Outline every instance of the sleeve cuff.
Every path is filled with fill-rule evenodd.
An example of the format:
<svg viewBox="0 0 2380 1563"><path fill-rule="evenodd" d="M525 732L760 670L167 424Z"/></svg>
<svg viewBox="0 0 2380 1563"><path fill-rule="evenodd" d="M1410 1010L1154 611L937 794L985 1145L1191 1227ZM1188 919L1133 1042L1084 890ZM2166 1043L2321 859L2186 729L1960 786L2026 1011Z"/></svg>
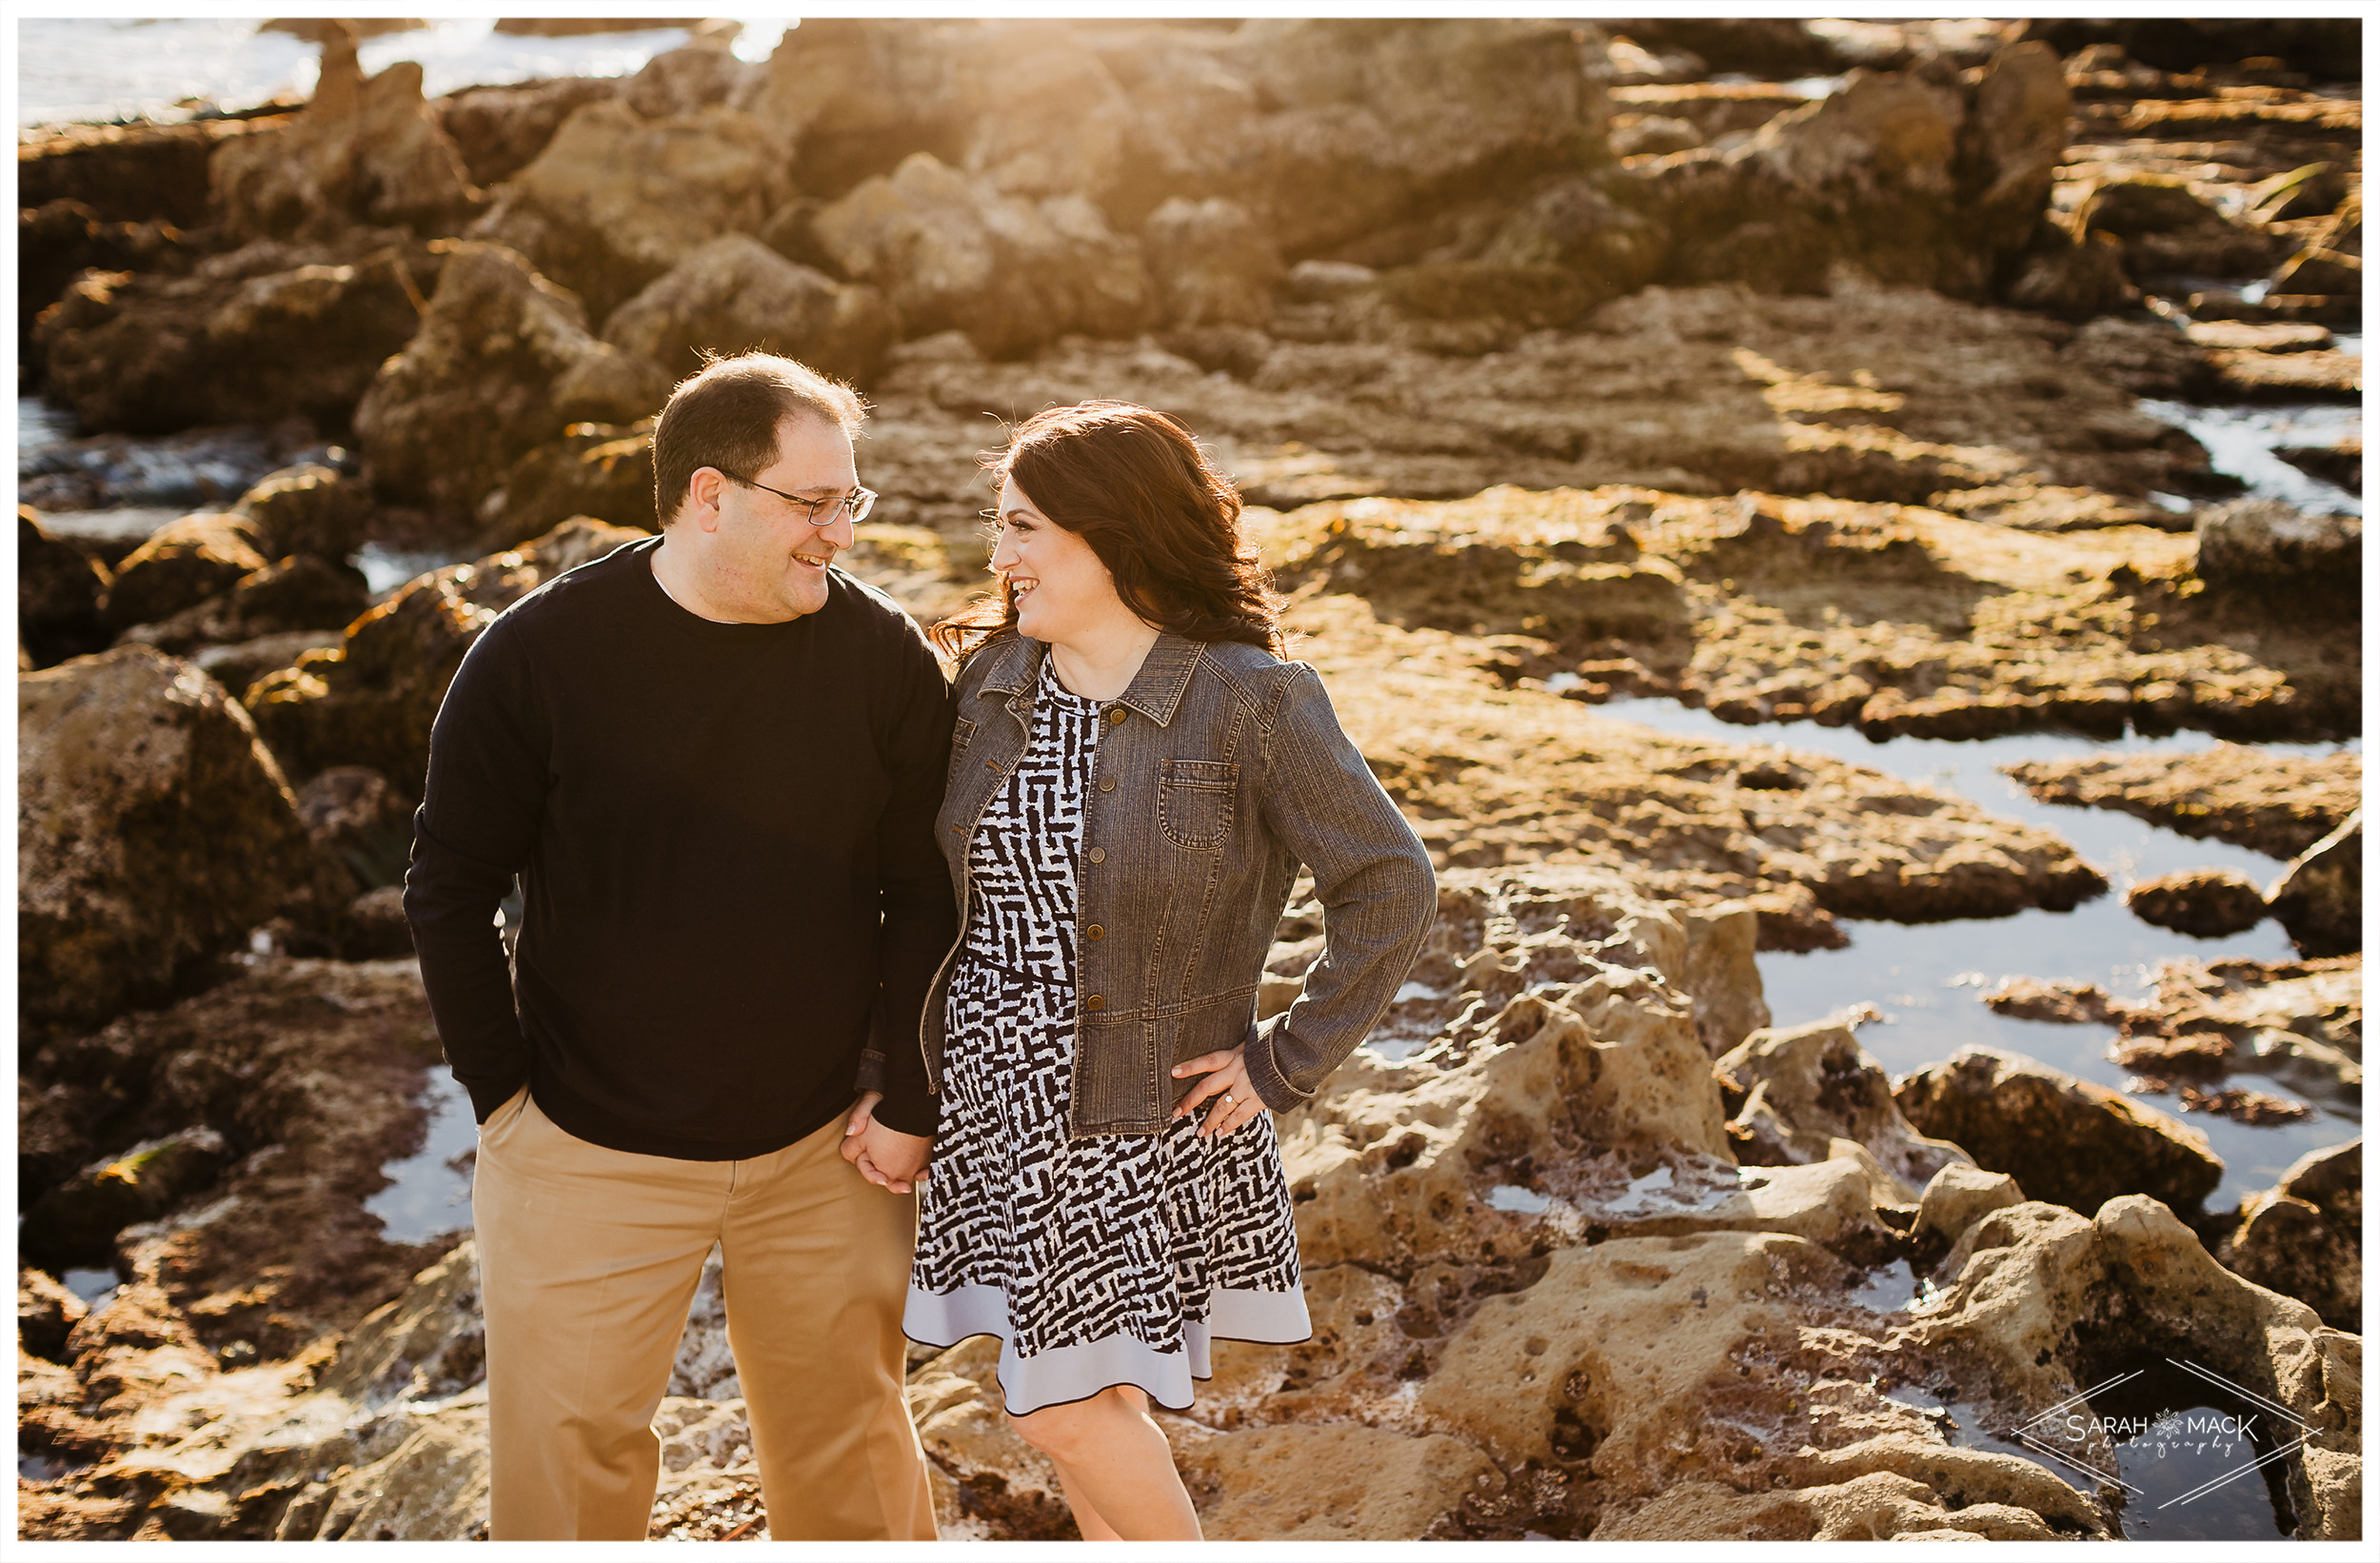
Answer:
<svg viewBox="0 0 2380 1563"><path fill-rule="evenodd" d="M485 1124L492 1115L525 1087L527 1083L525 1076L507 1082L462 1081L472 1102L476 1123Z"/></svg>
<svg viewBox="0 0 2380 1563"><path fill-rule="evenodd" d="M939 1131L940 1098L930 1095L903 1095L899 1097L887 1096L878 1103L873 1115L876 1120L900 1133L930 1138Z"/></svg>
<svg viewBox="0 0 2380 1563"><path fill-rule="evenodd" d="M1276 1039L1287 1030L1279 1016L1258 1025L1243 1053L1243 1061L1252 1084L1267 1108L1276 1112L1287 1112L1303 1105L1313 1098L1314 1091L1300 1091L1289 1082L1279 1070L1275 1058Z"/></svg>

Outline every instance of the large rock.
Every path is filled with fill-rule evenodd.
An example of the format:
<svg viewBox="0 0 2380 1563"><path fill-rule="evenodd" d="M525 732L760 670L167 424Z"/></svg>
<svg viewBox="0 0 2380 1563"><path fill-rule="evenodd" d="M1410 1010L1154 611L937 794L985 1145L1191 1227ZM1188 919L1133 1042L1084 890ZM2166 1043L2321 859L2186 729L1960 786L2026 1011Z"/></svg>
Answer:
<svg viewBox="0 0 2380 1563"><path fill-rule="evenodd" d="M451 254L418 331L402 354L384 363L354 417L375 494L426 507L439 524L467 537L483 496L502 483L511 462L578 421L626 423L653 414L665 397L669 381L662 371L590 335L580 301L540 277L518 254L500 246L466 241Z"/></svg>
<svg viewBox="0 0 2380 1563"><path fill-rule="evenodd" d="M1989 1172L1964 1161L1946 1164L1922 1190L1917 1217L1912 1232L1913 1244L1925 1256L1937 1256L1954 1247L1973 1223L1993 1211L2025 1201L2018 1181L2005 1174Z"/></svg>
<svg viewBox="0 0 2380 1563"><path fill-rule="evenodd" d="M49 666L67 658L103 650L110 639L100 610L111 576L107 566L81 550L45 531L32 508L20 505L17 514L17 600L20 641L36 666Z"/></svg>
<svg viewBox="0 0 2380 1563"><path fill-rule="evenodd" d="M157 1218L188 1197L210 1184L232 1157L228 1141L211 1128L198 1127L138 1144L83 1169L81 1173L38 1197L26 1212L18 1237L20 1251L36 1262L55 1268L110 1263L115 1237L126 1226Z"/></svg>
<svg viewBox="0 0 2380 1563"><path fill-rule="evenodd" d="M812 217L815 240L846 276L883 288L912 336L960 328L987 357L1013 358L1068 331L1128 337L1149 321L1151 286L1138 247L1111 232L1096 206L1073 194L1034 199L1005 194L988 181L952 168L925 151L908 156L891 174L872 177Z"/></svg>
<svg viewBox="0 0 2380 1563"><path fill-rule="evenodd" d="M2317 756L2277 753L2259 747L2222 743L2181 754L2105 754L2072 760L2024 762L2003 769L2041 801L2117 809L2192 838L2212 838L2283 859L2295 858L2339 826L2358 808L2361 793L2360 755L2348 751Z"/></svg>
<svg viewBox="0 0 2380 1563"><path fill-rule="evenodd" d="M69 282L83 270L186 272L196 258L195 246L179 228L154 220L138 223L106 222L83 202L63 198L41 207L21 208L18 227L17 330L21 364L37 375L41 365L31 329L39 313L61 296Z"/></svg>
<svg viewBox="0 0 2380 1563"><path fill-rule="evenodd" d="M1506 218L1479 256L1485 264L1509 267L1555 267L1575 278L1580 307L1592 307L1631 292L1656 279L1668 256L1672 234L1657 217L1636 211L1614 201L1594 179L1583 176L1553 184L1538 192Z"/></svg>
<svg viewBox="0 0 2380 1563"><path fill-rule="evenodd" d="M102 221L134 223L163 221L188 230L200 228L210 221L208 166L214 150L227 141L274 131L275 120L194 120L167 124L140 121L117 125L78 124L50 128L20 144L17 166L19 209L40 208L64 198L82 202Z"/></svg>
<svg viewBox="0 0 2380 1563"><path fill-rule="evenodd" d="M1312 1267L1352 1261L1403 1270L1453 1250L1480 1262L1524 1256L1553 1200L1593 1205L1624 1199L1630 1177L1673 1157L1702 1157L1732 1172L1718 1094L1693 1018L1694 1000L1671 985L1687 965L1688 927L1612 873L1573 866L1503 872L1452 871L1440 878L1439 919L1401 999L1377 1031L1371 1048L1331 1075L1314 1100L1282 1119L1279 1133L1299 1216L1301 1257ZM1318 937L1276 950L1268 971L1288 981L1319 953ZM1516 1185L1521 1197L1497 1203L1497 1185Z"/></svg>
<svg viewBox="0 0 2380 1563"><path fill-rule="evenodd" d="M121 642L146 643L177 655L193 655L202 648L233 646L293 633L341 630L372 603L367 579L359 568L308 554L286 556L241 578L228 591L156 623L140 624L124 631Z"/></svg>
<svg viewBox="0 0 2380 1563"><path fill-rule="evenodd" d="M1959 298L1990 298L2025 251L2047 207L2053 171L2063 159L2068 95L2056 56L2035 43L2002 50L1968 83L1935 69L1894 74L1855 70L1843 90L1767 122L1749 141L1726 149L1706 148L1641 161L1606 183L1614 198L1666 224L1674 235L1669 275L1681 283L1737 278L1764 290L1815 291L1826 286L1833 265L1846 260L1885 284L1924 286Z"/></svg>
<svg viewBox="0 0 2380 1563"><path fill-rule="evenodd" d="M2300 953L2311 958L2333 957L2361 950L2360 895L2360 810L2298 858L2273 886L2267 900L2271 911L2288 931Z"/></svg>
<svg viewBox="0 0 2380 1563"><path fill-rule="evenodd" d="M725 106L648 121L620 99L605 99L581 105L564 121L536 159L504 185L492 208L468 230L471 237L509 246L527 257L539 272L581 295L591 316L601 318L715 238L731 231L755 232L785 196L781 157L759 121Z"/></svg>
<svg viewBox="0 0 2380 1563"><path fill-rule="evenodd" d="M227 231L237 239L332 233L352 226L409 228L426 236L450 235L482 205L482 194L470 182L460 154L422 95L423 66L400 60L369 79L361 70L352 35L340 33L325 41L317 87L310 104L275 132L228 141L216 150L210 172Z"/></svg>
<svg viewBox="0 0 2380 1563"><path fill-rule="evenodd" d="M1916 1071L1900 1082L1894 1094L1901 1110L1920 1132L1962 1146L1982 1168L2018 1177L2032 1196L2088 1214L2122 1196L2147 1194L2181 1210L2193 1211L2220 1181L2224 1163L2206 1148L2203 1136L2114 1092L2020 1056L1970 1046L1946 1062Z"/></svg>
<svg viewBox="0 0 2380 1563"><path fill-rule="evenodd" d="M2213 590L2278 615L2351 611L2359 598L2361 522L2344 515L2306 513L2276 500L2244 499L2201 509L2196 520L2196 573Z"/></svg>
<svg viewBox="0 0 2380 1563"><path fill-rule="evenodd" d="M703 246L612 313L602 328L605 340L677 378L694 373L710 358L756 348L794 358L826 374L864 386L874 383L885 350L901 336L901 323L876 287L838 283L812 268L790 262L747 234L726 234Z"/></svg>
<svg viewBox="0 0 2380 1563"><path fill-rule="evenodd" d="M583 516L619 525L650 528L658 525L652 458L652 424L648 419L632 425L587 424L572 425L562 439L535 447L515 462L500 486L482 503L482 552L498 552L544 535L572 518Z"/></svg>
<svg viewBox="0 0 2380 1563"><path fill-rule="evenodd" d="M1626 1514L1688 1482L1741 1493L1800 1488L1802 1509L1827 1504L1827 1489L1889 1474L1885 1487L1932 1527L1952 1523L1943 1511L1970 1512L1977 1527L2009 1535L2105 1533L2092 1503L2046 1470L2005 1454L1952 1447L1904 1405L1874 1391L1811 1395L1834 1350L1856 1345L1792 1323L1841 1282L1839 1260L1803 1240L1782 1235L1719 1232L1675 1238L1622 1237L1554 1255L1545 1275L1523 1292L1482 1299L1467 1323L1443 1344L1417 1399L1425 1423L1478 1442L1507 1467L1592 1479L1606 1525L1621 1534L1671 1533L1656 1527L1623 1532ZM1767 1441L1751 1429L1776 1424L1811 1431Z"/></svg>
<svg viewBox="0 0 2380 1563"><path fill-rule="evenodd" d="M1467 19L1282 20L1249 21L1218 49L1178 36L1147 55L1133 95L1139 117L1133 146L1157 195L1231 196L1259 214L1286 257L1299 259L1410 218L1435 205L1508 193L1538 174L1575 169L1599 156L1609 109L1598 83L1582 69L1597 47L1559 21Z"/></svg>
<svg viewBox="0 0 2380 1563"><path fill-rule="evenodd" d="M2308 1303L2333 1328L2355 1332L2362 1322L2363 1221L2360 1138L2352 1142L2309 1153L2285 1172L2277 1186L2244 1200L2238 1228L2224 1240L2216 1255L2229 1269L2261 1286Z"/></svg>
<svg viewBox="0 0 2380 1563"><path fill-rule="evenodd" d="M401 882L411 844L413 801L376 771L361 766L334 766L318 773L295 793L297 811L311 839L348 865L360 883L378 888Z"/></svg>
<svg viewBox="0 0 2380 1563"><path fill-rule="evenodd" d="M272 557L308 555L333 563L344 563L363 545L371 511L370 495L365 485L327 466L309 463L272 472L242 495L236 508L262 528L265 550Z"/></svg>
<svg viewBox="0 0 2380 1563"><path fill-rule="evenodd" d="M166 620L232 588L242 580L267 566L267 537L250 517L234 511L190 514L161 528L119 564L100 609L107 623L115 630Z"/></svg>
<svg viewBox="0 0 2380 1563"><path fill-rule="evenodd" d="M613 77L566 76L514 84L467 88L432 102L441 128L454 144L469 183L492 190L536 160L568 114L585 104L617 95L621 83Z"/></svg>
<svg viewBox="0 0 2380 1563"><path fill-rule="evenodd" d="M244 710L197 669L146 647L125 647L21 677L19 690L19 1014L37 1025L92 1024L131 1005L160 1002L202 965L279 911L319 898L332 904L352 893L311 849L283 775Z"/></svg>
<svg viewBox="0 0 2380 1563"><path fill-rule="evenodd" d="M431 723L465 652L496 614L547 580L647 533L580 519L521 547L419 576L350 625L337 649L313 653L249 687L244 701L257 729L292 775L309 780L329 766L367 766L409 793L426 774Z"/></svg>
<svg viewBox="0 0 2380 1563"><path fill-rule="evenodd" d="M2107 233L2120 245L2126 268L2134 280L2180 274L2229 277L2259 274L2280 258L2282 244L2271 231L2232 222L2198 197L2183 179L2145 174L2134 174L2095 186L2083 200L2074 216L2081 234Z"/></svg>
<svg viewBox="0 0 2380 1563"><path fill-rule="evenodd" d="M765 65L765 79L752 93L751 109L788 155L804 191L831 199L842 195L868 177L887 173L913 151L936 150L947 161L959 162L983 108L968 62L984 28L918 19L828 18L813 20L786 33ZM1022 36L1038 35L1049 55L1073 55L1060 41L1061 28L1025 22L1014 30Z"/></svg>
<svg viewBox="0 0 2380 1563"><path fill-rule="evenodd" d="M1287 276L1277 245L1244 205L1220 197L1199 202L1174 198L1153 211L1142 228L1142 247L1156 284L1163 318L1177 327L1260 326L1270 319L1275 294Z"/></svg>
<svg viewBox="0 0 2380 1563"><path fill-rule="evenodd" d="M384 360L403 347L417 327L419 296L436 283L444 252L416 243L377 244L367 234L336 247L262 242L203 260L187 277L87 271L39 318L34 330L50 393L71 407L84 429L155 435L204 425L305 417L326 430L343 427Z"/></svg>
<svg viewBox="0 0 2380 1563"><path fill-rule="evenodd" d="M1959 1145L1926 1138L1912 1127L1894 1101L1890 1078L1846 1027L1827 1021L1794 1028L1757 1031L1717 1060L1717 1069L1749 1092L1735 1122L1760 1122L1765 1115L1784 1130L1777 1147L1785 1162L1822 1162L1834 1156L1833 1141L1843 1138L1862 1144L1903 1186L1902 1199L1913 1200L1946 1168L1969 1160Z"/></svg>
<svg viewBox="0 0 2380 1563"><path fill-rule="evenodd" d="M2174 1214L2151 1197L2130 1196L2112 1200L2091 1219L2056 1205L2029 1202L1993 1212L1971 1228L1944 1267L1955 1276L1944 1299L1914 1323L1907 1335L1966 1396L1985 1404L1985 1428L2004 1437L2083 1395L2145 1355L2183 1359L2243 1389L2272 1415L2283 1443L2305 1432L2305 1445L2280 1471L2302 1540L2350 1539L2360 1535L2361 1395L2359 1337L2325 1328L2311 1308L2225 1271ZM2183 1372L2182 1386L2201 1383Z"/></svg>
<svg viewBox="0 0 2380 1563"><path fill-rule="evenodd" d="M2127 906L2144 921L2200 938L2220 938L2242 932L2260 922L2266 912L2263 888L2246 877L2228 870L2203 869L2179 871L2138 882L2126 892Z"/></svg>

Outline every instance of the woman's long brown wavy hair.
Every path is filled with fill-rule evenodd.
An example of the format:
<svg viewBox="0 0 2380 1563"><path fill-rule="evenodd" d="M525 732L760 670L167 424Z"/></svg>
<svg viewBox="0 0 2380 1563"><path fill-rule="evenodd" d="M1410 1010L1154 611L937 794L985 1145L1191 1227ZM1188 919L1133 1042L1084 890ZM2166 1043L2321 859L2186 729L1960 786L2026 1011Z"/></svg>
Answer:
<svg viewBox="0 0 2380 1563"><path fill-rule="evenodd" d="M1042 411L1016 428L1006 448L981 458L995 485L1012 480L1044 516L1087 542L1110 572L1122 603L1146 622L1192 641L1246 643L1281 655L1280 599L1239 524L1243 502L1230 481L1217 470L1187 428L1165 413L1128 403L1101 400ZM1004 577L994 590L935 624L927 633L937 647L955 663L1017 621L1017 608Z"/></svg>

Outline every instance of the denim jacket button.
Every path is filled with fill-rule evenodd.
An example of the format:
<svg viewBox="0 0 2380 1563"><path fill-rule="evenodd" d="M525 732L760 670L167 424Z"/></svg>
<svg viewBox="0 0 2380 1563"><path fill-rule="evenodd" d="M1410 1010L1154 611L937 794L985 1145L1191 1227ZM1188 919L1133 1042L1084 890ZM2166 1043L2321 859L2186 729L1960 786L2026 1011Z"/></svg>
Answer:
<svg viewBox="0 0 2380 1563"><path fill-rule="evenodd" d="M1090 940L1098 940L1106 937L1102 925L1092 923L1084 931L1084 937Z"/></svg>
<svg viewBox="0 0 2380 1563"><path fill-rule="evenodd" d="M1092 847L1086 854L1088 861L1093 863L1099 863L1103 862L1105 855L1103 848Z"/></svg>
<svg viewBox="0 0 2380 1563"><path fill-rule="evenodd" d="M1099 995L1090 995L1083 1000L1085 1010L1094 1012L1102 1011L1104 1007L1104 998Z"/></svg>
<svg viewBox="0 0 2380 1563"><path fill-rule="evenodd" d="M1121 724L1128 718L1125 708L1120 706L1111 708L1108 719L1111 724Z"/></svg>
<svg viewBox="0 0 2380 1563"><path fill-rule="evenodd" d="M1111 793L1116 785L1114 778L1101 778L1098 784L1098 790L1102 793Z"/></svg>

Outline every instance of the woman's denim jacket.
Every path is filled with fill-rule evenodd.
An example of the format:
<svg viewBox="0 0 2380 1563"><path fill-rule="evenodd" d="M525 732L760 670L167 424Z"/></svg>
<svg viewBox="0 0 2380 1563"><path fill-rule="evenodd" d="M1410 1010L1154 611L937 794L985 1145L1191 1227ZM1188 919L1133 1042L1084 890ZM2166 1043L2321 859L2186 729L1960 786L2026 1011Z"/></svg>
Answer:
<svg viewBox="0 0 2380 1563"><path fill-rule="evenodd" d="M1078 863L1076 1034L1068 1124L1072 1136L1160 1132L1191 1080L1170 1078L1177 1061L1244 1045L1247 1072L1267 1107L1286 1111L1310 1098L1325 1075L1363 1040L1404 980L1437 912L1434 878L1425 849L1340 728L1316 670L1241 643L1195 642L1161 633L1125 693L1102 706L1094 774L1086 790ZM936 830L951 868L964 940L972 832L1027 748L1044 644L1005 630L976 650L961 669L949 780ZM1299 862L1311 869L1324 914L1325 948L1287 1013L1259 1024L1254 1013L1264 962ZM945 995L960 947L954 944L926 997L920 1038L933 1090L942 1090Z"/></svg>

